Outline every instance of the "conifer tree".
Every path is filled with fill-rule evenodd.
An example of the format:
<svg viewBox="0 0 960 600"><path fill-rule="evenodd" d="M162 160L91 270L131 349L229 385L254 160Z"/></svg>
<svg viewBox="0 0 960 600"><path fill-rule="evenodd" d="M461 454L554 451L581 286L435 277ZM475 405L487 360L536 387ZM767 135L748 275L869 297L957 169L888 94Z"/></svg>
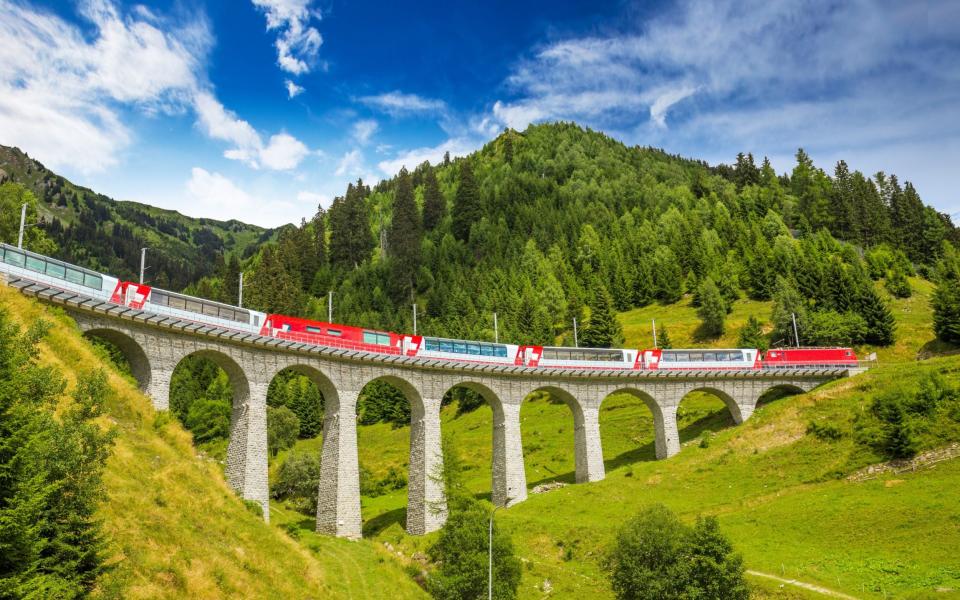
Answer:
<svg viewBox="0 0 960 600"><path fill-rule="evenodd" d="M657 343L660 349L672 349L673 345L668 332L666 326L662 326L658 328Z"/></svg>
<svg viewBox="0 0 960 600"><path fill-rule="evenodd" d="M273 246L265 246L261 254L261 263L250 278L249 285L245 285L250 307L267 312L294 315L299 314L302 304L302 294L298 282L287 270L279 258Z"/></svg>
<svg viewBox="0 0 960 600"><path fill-rule="evenodd" d="M877 292L869 278L864 276L859 284L856 312L866 321L867 329L866 342L884 346L890 345L894 342L896 321L888 305Z"/></svg>
<svg viewBox="0 0 960 600"><path fill-rule="evenodd" d="M446 200L440 190L434 169L430 168L426 172L424 180L424 189L423 220L424 228L428 231L433 231L443 220L447 211Z"/></svg>
<svg viewBox="0 0 960 600"><path fill-rule="evenodd" d="M312 220L313 234L313 249L316 254L316 258L315 262L318 268L325 266L327 262L326 217L326 212L321 205L318 205L317 211Z"/></svg>
<svg viewBox="0 0 960 600"><path fill-rule="evenodd" d="M474 178L470 160L464 159L461 165L459 183L454 201L452 231L455 237L462 241L469 241L471 226L479 221L483 216L478 187Z"/></svg>
<svg viewBox="0 0 960 600"><path fill-rule="evenodd" d="M591 310L590 320L581 337L581 345L587 347L601 348L620 347L623 342L623 335L622 328L615 315L610 295L598 278L594 286L594 299L590 306Z"/></svg>
<svg viewBox="0 0 960 600"><path fill-rule="evenodd" d="M236 304L238 300L240 277L241 267L240 262L237 256L233 253L225 264L223 279L223 301L229 304Z"/></svg>
<svg viewBox="0 0 960 600"><path fill-rule="evenodd" d="M398 176L393 205L393 216L387 236L389 250L391 275L398 300L410 298L414 289L414 279L420 265L422 230L421 222L415 201L413 189L409 174L403 167Z"/></svg>
<svg viewBox="0 0 960 600"><path fill-rule="evenodd" d="M762 351L767 350L768 344L766 337L763 334L761 325L758 319L754 315L750 315L747 322L740 330L737 343L739 348L756 348Z"/></svg>
<svg viewBox="0 0 960 600"><path fill-rule="evenodd" d="M934 332L940 340L960 345L960 258L957 253L949 243L944 243L944 256L938 268L937 286L931 302L934 311L933 326Z"/></svg>
<svg viewBox="0 0 960 600"><path fill-rule="evenodd" d="M699 287L700 305L697 312L702 321L702 331L707 337L716 338L723 334L725 326L724 321L727 312L727 308L718 288L711 277L707 277Z"/></svg>
<svg viewBox="0 0 960 600"><path fill-rule="evenodd" d="M780 345L799 345L803 339L803 327L806 317L806 305L804 299L797 290L796 285L790 280L778 275L774 297L774 305L771 320L774 326L773 337L774 343ZM793 316L795 315L800 338L799 343L794 334Z"/></svg>

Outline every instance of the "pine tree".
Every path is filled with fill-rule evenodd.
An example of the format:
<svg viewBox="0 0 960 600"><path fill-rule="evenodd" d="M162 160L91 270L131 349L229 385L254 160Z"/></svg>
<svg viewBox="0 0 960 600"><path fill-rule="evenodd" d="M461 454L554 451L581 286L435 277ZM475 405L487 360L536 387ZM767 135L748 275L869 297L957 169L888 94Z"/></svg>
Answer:
<svg viewBox="0 0 960 600"><path fill-rule="evenodd" d="M774 296L774 305L771 320L774 326L773 337L774 343L780 345L799 345L803 339L803 327L806 317L806 303L791 280L778 276ZM795 315L800 338L799 343L794 333L794 317Z"/></svg>
<svg viewBox="0 0 960 600"><path fill-rule="evenodd" d="M387 236L390 259L391 278L394 283L395 297L398 301L412 297L414 286L414 279L420 265L422 227L409 174L403 167L398 176L393 205L393 216Z"/></svg>
<svg viewBox="0 0 960 600"><path fill-rule="evenodd" d="M659 348L664 349L672 349L673 345L668 332L667 328L665 326L661 326L658 330L657 341Z"/></svg>
<svg viewBox="0 0 960 600"><path fill-rule="evenodd" d="M433 231L443 220L447 211L446 200L440 190L438 182L433 168L427 170L424 181L423 221L424 227L427 231Z"/></svg>
<svg viewBox="0 0 960 600"><path fill-rule="evenodd" d="M508 164L512 164L513 160L513 143L511 133L511 131L508 127L503 134L503 151L504 161Z"/></svg>
<svg viewBox="0 0 960 600"><path fill-rule="evenodd" d="M740 330L738 337L737 346L740 348L756 348L762 351L767 350L768 344L766 337L763 334L761 325L758 319L751 314L747 322Z"/></svg>
<svg viewBox="0 0 960 600"><path fill-rule="evenodd" d="M324 409L323 399L316 386L308 378L298 375L286 383L284 391L286 399L286 406L291 409L298 419L300 424L299 435L301 439L308 439L316 437L322 432Z"/></svg>
<svg viewBox="0 0 960 600"><path fill-rule="evenodd" d="M313 233L314 237L313 242L313 249L316 254L315 263L319 269L326 265L327 261L326 218L326 212L320 204L312 221Z"/></svg>
<svg viewBox="0 0 960 600"><path fill-rule="evenodd" d="M585 347L601 348L620 347L623 343L623 335L622 328L614 313L611 298L606 288L597 280L594 286L594 301L590 304L591 312L589 322L581 337L581 345Z"/></svg>
<svg viewBox="0 0 960 600"><path fill-rule="evenodd" d="M725 302L712 278L707 277L699 288L700 305L697 312L702 321L701 330L706 337L715 338L723 334L724 330L724 322L727 311Z"/></svg>
<svg viewBox="0 0 960 600"><path fill-rule="evenodd" d="M261 263L250 278L249 284L245 286L250 307L267 312L294 315L298 314L301 310L303 298L298 281L288 272L278 256L273 246L265 246L261 254Z"/></svg>
<svg viewBox="0 0 960 600"><path fill-rule="evenodd" d="M934 311L933 322L934 332L940 340L960 345L960 257L949 243L944 243L944 256L938 268L937 286L931 302Z"/></svg>
<svg viewBox="0 0 960 600"><path fill-rule="evenodd" d="M480 221L483 215L478 188L474 178L471 164L469 160L463 160L460 171L460 177L453 208L453 216L452 231L455 237L462 241L469 241L471 226Z"/></svg>
<svg viewBox="0 0 960 600"><path fill-rule="evenodd" d="M223 279L223 301L229 304L237 304L238 300L241 267L240 262L237 256L233 253L225 264Z"/></svg>
<svg viewBox="0 0 960 600"><path fill-rule="evenodd" d="M883 346L894 344L895 336L896 321L888 305L877 292L869 278L864 275L858 283L858 295L856 303L856 312L866 321L867 329L866 342Z"/></svg>

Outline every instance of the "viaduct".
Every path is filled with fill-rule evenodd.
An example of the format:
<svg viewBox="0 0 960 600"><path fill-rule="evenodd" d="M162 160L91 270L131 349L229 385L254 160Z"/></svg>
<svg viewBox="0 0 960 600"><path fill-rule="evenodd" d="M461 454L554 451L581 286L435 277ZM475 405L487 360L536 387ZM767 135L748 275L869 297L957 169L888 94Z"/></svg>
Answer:
<svg viewBox="0 0 960 600"><path fill-rule="evenodd" d="M269 520L268 458L266 417L268 385L279 372L290 368L308 377L317 385L325 400L320 486L318 492L317 532L352 538L362 536L357 439L357 405L359 393L371 380L387 381L402 391L411 405L407 532L420 535L441 528L447 516L442 486L436 476L442 469L440 406L444 394L453 387L463 386L480 393L493 409L492 501L497 505L510 505L526 500L527 494L520 426L520 408L524 398L536 391L547 391L567 403L575 422L575 470L577 483L599 481L605 476L598 416L603 399L615 393L627 393L643 401L654 416L656 457L664 460L680 451L676 412L681 400L692 391L705 390L722 399L738 424L751 417L759 397L775 387L803 393L827 381L851 374L849 369L804 369L765 371L629 371L533 368L482 364L456 364L431 359L377 354L317 346L255 335L136 310L13 277L7 283L26 294L63 307L74 318L83 334L113 343L124 354L141 389L149 395L156 410L167 410L172 373L186 356L200 355L213 361L227 372L234 392L226 471L227 480L240 496L261 504L265 520Z"/></svg>

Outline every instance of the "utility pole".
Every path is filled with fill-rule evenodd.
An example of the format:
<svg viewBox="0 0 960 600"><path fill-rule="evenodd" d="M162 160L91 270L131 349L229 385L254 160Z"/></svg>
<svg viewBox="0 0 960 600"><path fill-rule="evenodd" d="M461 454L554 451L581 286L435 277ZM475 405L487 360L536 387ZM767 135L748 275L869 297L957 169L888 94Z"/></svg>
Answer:
<svg viewBox="0 0 960 600"><path fill-rule="evenodd" d="M498 319L497 314L495 311L493 314L493 319L495 334L495 343L498 343Z"/></svg>
<svg viewBox="0 0 960 600"><path fill-rule="evenodd" d="M797 349L800 347L800 343L797 326L795 313L791 313L794 332L795 336L795 341Z"/></svg>
<svg viewBox="0 0 960 600"><path fill-rule="evenodd" d="M501 506L496 506L491 514L489 522L489 531L488 574L488 600L492 600L493 596L492 592L493 586L493 527L494 515ZM507 498L504 506L508 506L513 498Z"/></svg>
<svg viewBox="0 0 960 600"><path fill-rule="evenodd" d="M147 267L145 262L146 258L146 252L149 248L141 248L141 259L140 272L139 283L142 285L144 282L145 271Z"/></svg>
<svg viewBox="0 0 960 600"><path fill-rule="evenodd" d="M413 305L413 335L416 336L417 334L417 305L415 302Z"/></svg>
<svg viewBox="0 0 960 600"><path fill-rule="evenodd" d="M657 334L655 320L656 319L652 319L653 341L654 348L655 350L658 346L657 341Z"/></svg>
<svg viewBox="0 0 960 600"><path fill-rule="evenodd" d="M243 303L243 299L244 273L241 271L239 274L239 280L238 303L238 307L242 307Z"/></svg>
<svg viewBox="0 0 960 600"><path fill-rule="evenodd" d="M23 240L25 228L26 211L27 211L28 204L24 203L21 208L21 215L19 232L18 241L18 248L22 250L23 244Z"/></svg>
<svg viewBox="0 0 960 600"><path fill-rule="evenodd" d="M333 321L332 317L333 307L333 291L328 291L328 322L332 323Z"/></svg>
<svg viewBox="0 0 960 600"><path fill-rule="evenodd" d="M575 347L578 347L578 334L577 321L575 317L573 319L573 328Z"/></svg>

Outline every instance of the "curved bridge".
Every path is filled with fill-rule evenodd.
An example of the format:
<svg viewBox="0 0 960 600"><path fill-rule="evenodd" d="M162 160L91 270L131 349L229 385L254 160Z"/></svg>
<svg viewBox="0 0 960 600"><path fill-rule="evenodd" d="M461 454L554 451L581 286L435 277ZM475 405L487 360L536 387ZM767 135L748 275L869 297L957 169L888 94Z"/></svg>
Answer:
<svg viewBox="0 0 960 600"><path fill-rule="evenodd" d="M539 368L459 363L328 348L264 337L149 313L101 301L27 280L11 278L7 284L46 302L62 305L86 335L110 341L125 355L138 382L158 410L167 410L172 373L186 356L203 355L227 371L233 388L233 407L226 468L228 483L244 498L258 502L269 521L266 409L267 387L279 372L291 368L314 381L324 397L325 409L317 522L317 531L352 538L361 537L361 521L356 421L358 396L367 383L382 379L402 390L411 405L407 531L415 535L437 530L447 519L442 485L436 476L442 469L440 404L447 391L461 385L479 392L493 409L493 463L492 502L510 506L527 498L520 424L520 405L534 391L548 391L568 404L575 421L576 482L598 481L605 477L598 417L601 404L612 393L628 393L644 402L654 416L656 458L668 458L680 450L676 411L681 400L692 391L707 390L722 399L738 424L751 417L759 397L773 388L787 388L796 392L809 391L824 382L851 374L851 369L811 369L752 371L631 371Z"/></svg>

